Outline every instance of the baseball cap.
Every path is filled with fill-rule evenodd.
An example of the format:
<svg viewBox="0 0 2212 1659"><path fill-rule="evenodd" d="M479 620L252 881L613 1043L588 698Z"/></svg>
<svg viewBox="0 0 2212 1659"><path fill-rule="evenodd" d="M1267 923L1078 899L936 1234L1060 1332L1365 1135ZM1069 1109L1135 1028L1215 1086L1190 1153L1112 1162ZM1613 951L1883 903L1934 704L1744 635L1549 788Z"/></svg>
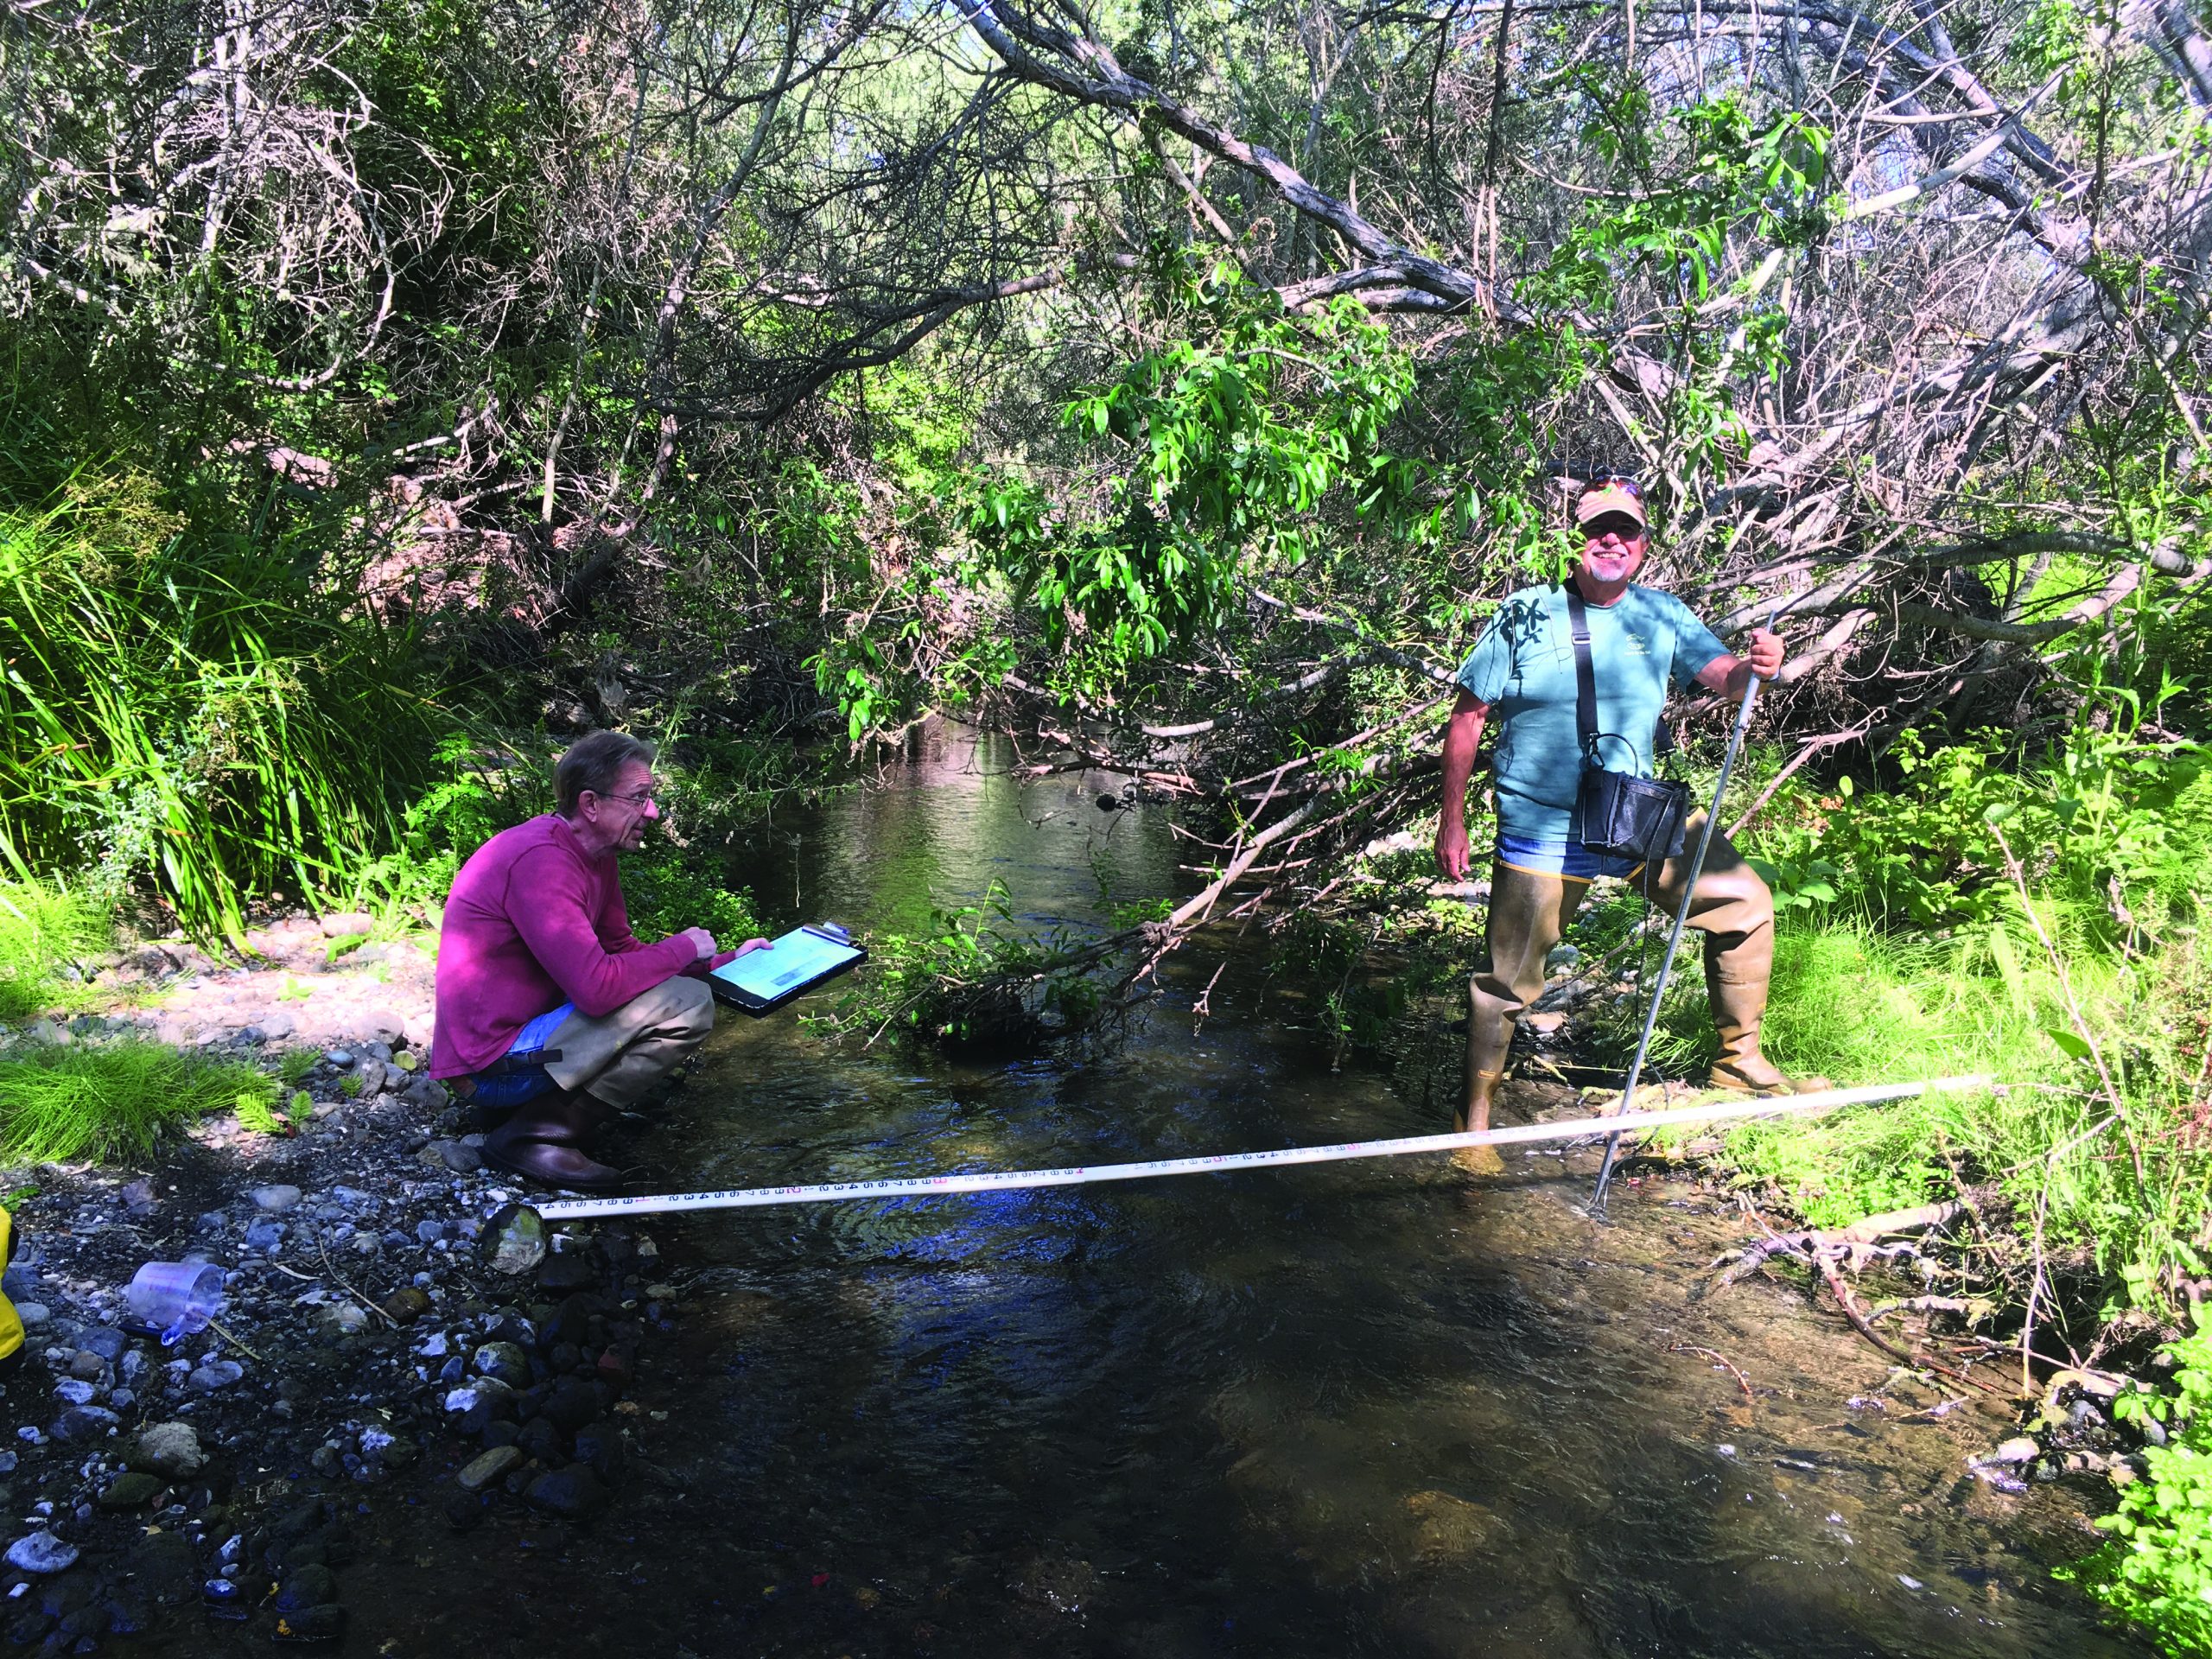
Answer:
<svg viewBox="0 0 2212 1659"><path fill-rule="evenodd" d="M1608 514L1619 513L1631 518L1638 525L1649 525L1639 485L1635 480L1616 476L1591 480L1578 499L1575 506L1575 522L1578 526L1587 524Z"/></svg>

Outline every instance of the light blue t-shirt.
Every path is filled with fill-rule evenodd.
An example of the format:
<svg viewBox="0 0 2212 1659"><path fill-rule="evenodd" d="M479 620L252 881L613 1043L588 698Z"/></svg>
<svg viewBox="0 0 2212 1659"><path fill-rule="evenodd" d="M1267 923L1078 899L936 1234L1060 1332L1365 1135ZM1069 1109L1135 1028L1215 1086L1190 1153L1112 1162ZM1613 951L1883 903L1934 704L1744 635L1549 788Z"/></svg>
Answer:
<svg viewBox="0 0 2212 1659"><path fill-rule="evenodd" d="M1497 730L1492 772L1501 834L1548 840L1568 839L1583 762L1576 725L1576 671L1564 588L1550 585L1518 590L1503 600L1458 675L1458 684L1488 706ZM1609 770L1651 776L1655 732L1670 687L1686 685L1707 665L1726 652L1720 640L1680 601L1669 594L1631 585L1611 607L1586 606L1596 688L1600 760Z"/></svg>

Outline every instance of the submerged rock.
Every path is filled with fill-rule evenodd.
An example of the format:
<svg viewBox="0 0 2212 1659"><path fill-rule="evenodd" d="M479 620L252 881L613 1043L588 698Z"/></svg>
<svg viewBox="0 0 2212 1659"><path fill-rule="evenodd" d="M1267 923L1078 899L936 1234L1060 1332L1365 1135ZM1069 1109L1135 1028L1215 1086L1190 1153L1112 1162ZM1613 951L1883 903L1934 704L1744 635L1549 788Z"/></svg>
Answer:
<svg viewBox="0 0 2212 1659"><path fill-rule="evenodd" d="M1413 1494L1406 1501L1406 1508L1416 1521L1415 1549L1420 1558L1430 1561L1457 1561L1493 1548L1510 1536L1510 1529L1491 1509L1433 1489Z"/></svg>

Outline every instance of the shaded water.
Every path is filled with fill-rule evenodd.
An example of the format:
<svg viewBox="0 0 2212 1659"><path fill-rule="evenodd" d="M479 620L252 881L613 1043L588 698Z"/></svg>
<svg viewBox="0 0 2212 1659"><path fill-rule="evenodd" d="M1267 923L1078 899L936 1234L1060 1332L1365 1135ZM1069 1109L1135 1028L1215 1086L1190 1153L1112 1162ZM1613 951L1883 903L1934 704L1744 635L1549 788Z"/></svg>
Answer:
<svg viewBox="0 0 2212 1659"><path fill-rule="evenodd" d="M1700 1304L1685 1292L1742 1228L1732 1209L1685 1181L1622 1188L1610 1228L1580 1215L1590 1158L1544 1152L1480 1187L1431 1158L1080 1189L744 1212L657 1229L671 1261L693 1272L674 1355L643 1380L637 1428L655 1474L632 1477L613 1512L588 1535L508 1516L466 1541L426 1544L405 1594L358 1618L381 1650L736 1654L1803 1655L2127 1653L2047 1571L2083 1548L2087 1489L1990 1494L1961 1465L2004 1427L1891 1376L1880 1357L1779 1287L1756 1281ZM649 1151L685 1185L723 1185L1111 1160L1421 1132L1441 1125L1356 1069L1337 1076L1245 959L1233 959L1195 1036L1189 1006L1217 962L1189 956L1124 1041L1073 1059L959 1064L891 1051L825 1050L788 1016L724 1026ZM980 777L965 748L943 735L904 778L765 835L740 871L780 922L834 916L863 932L914 925L927 899L973 898L995 876L1037 919L1095 925L1096 863L1125 895L1171 891L1176 852L1164 823L1143 811L1106 817L1072 779L1025 791Z"/></svg>

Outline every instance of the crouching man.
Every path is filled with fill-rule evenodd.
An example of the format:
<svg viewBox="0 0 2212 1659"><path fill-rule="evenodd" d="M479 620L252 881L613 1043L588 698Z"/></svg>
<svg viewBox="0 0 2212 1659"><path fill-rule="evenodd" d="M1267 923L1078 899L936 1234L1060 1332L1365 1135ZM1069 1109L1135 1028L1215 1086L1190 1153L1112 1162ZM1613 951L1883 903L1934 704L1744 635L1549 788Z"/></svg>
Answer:
<svg viewBox="0 0 2212 1659"><path fill-rule="evenodd" d="M582 1143L616 1113L639 1101L699 1045L715 1023L708 970L766 942L757 938L719 957L714 937L698 926L648 945L632 935L620 885L617 852L642 848L646 825L658 817L651 747L625 734L599 730L576 741L556 765L556 811L496 834L461 868L444 912L435 978L435 1014L430 1075L488 1111L512 1114L485 1139L483 1159L496 1168L553 1186L602 1191L619 1183L619 1172L587 1156Z"/></svg>

